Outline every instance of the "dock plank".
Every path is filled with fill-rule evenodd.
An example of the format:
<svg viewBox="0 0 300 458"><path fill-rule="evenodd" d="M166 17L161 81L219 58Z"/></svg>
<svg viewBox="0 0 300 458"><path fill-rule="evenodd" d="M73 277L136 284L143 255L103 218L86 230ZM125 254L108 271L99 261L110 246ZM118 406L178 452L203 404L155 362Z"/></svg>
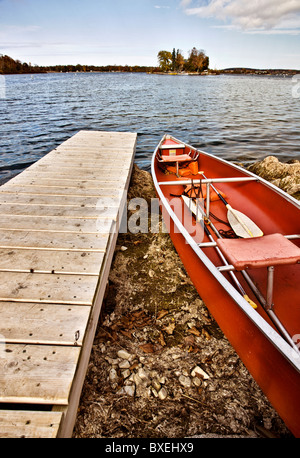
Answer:
<svg viewBox="0 0 300 458"><path fill-rule="evenodd" d="M96 251L105 252L110 235L111 234L105 232L101 233L90 233L86 234L80 233L51 231L53 232L41 231L22 230L10 229L0 230L0 248L10 248L39 249L73 251Z"/></svg>
<svg viewBox="0 0 300 458"><path fill-rule="evenodd" d="M71 176L78 180L83 179L86 181L103 181L108 179L111 181L115 181L119 182L120 178L120 172L119 167L109 168L102 168L101 172L100 172L94 168L90 169L85 168L65 167L61 170L58 166L53 167L53 164L51 169L49 166L48 168L40 166L33 169L29 168L22 172L22 176L30 179L35 178L35 179L46 178L50 179L57 178L59 172L59 178L69 180ZM123 172L123 166L122 169ZM124 170L125 173L125 167Z"/></svg>
<svg viewBox="0 0 300 458"><path fill-rule="evenodd" d="M0 301L4 301L8 302L13 301L22 302L74 304L83 305L92 305L98 282L98 277L89 275L72 275L50 274L30 273L8 272L1 272L1 280Z"/></svg>
<svg viewBox="0 0 300 458"><path fill-rule="evenodd" d="M28 272L58 274L99 275L104 254L103 252L56 251L52 250L18 249L0 248L0 272L10 271L13 272Z"/></svg>
<svg viewBox="0 0 300 458"><path fill-rule="evenodd" d="M64 154L66 157L74 155L78 155L78 151L84 153L84 157L88 159L91 164L94 159L103 158L101 157L105 156L107 162L113 163L114 159L119 160L131 155L132 151L132 147L124 145L122 146L114 144L108 145L103 142L96 147L92 145L83 144L63 145L56 148L51 154L54 156L58 156Z"/></svg>
<svg viewBox="0 0 300 458"><path fill-rule="evenodd" d="M90 168L91 163L94 171L100 174L105 170L115 170L117 169L120 173L120 175L129 170L130 166L129 156L121 158L122 157L115 157L111 162L107 161L107 157L98 157L98 160L91 160L87 161L83 159L81 155L75 154L67 158L63 155L63 151L62 151L54 157L54 153L50 153L39 160L38 163L32 164L27 170L31 172L37 168L57 168L61 167L65 169L84 168ZM67 161L64 159L68 159Z"/></svg>
<svg viewBox="0 0 300 458"><path fill-rule="evenodd" d="M34 216L2 215L0 219L0 230L13 229L28 231L28 230L33 231L61 232L84 233L107 233L110 231L112 224L115 219L111 217L98 217L97 219L77 218L67 218L56 216L44 216L46 217Z"/></svg>
<svg viewBox="0 0 300 458"><path fill-rule="evenodd" d="M10 181L6 183L0 187L0 194L3 193L7 194L10 193L17 194L38 195L59 196L68 196L91 197L101 198L102 197L123 197L123 190L119 190L113 185L107 184L102 186L102 187L90 189L82 188L78 188L74 187L70 188L64 185L58 186L54 186L38 185L40 186L30 185L25 186L19 185L13 185L10 179Z"/></svg>
<svg viewBox="0 0 300 458"><path fill-rule="evenodd" d="M87 176L93 174L100 174L103 172L118 172L121 174L126 173L130 168L130 162L126 160L119 161L116 168L116 163L104 162L99 161L98 166L97 164L89 165L83 160L75 156L74 155L74 160L66 162L62 160L58 161L58 165L55 161L49 160L46 156L37 162L33 164L25 170L31 173L32 172L44 171L45 173L54 171L60 169L63 174L67 173L67 172L79 174L85 172Z"/></svg>
<svg viewBox="0 0 300 458"><path fill-rule="evenodd" d="M126 194L120 193L113 196L106 196L88 197L73 194L65 195L51 195L35 193L20 193L4 192L0 187L0 204L17 204L49 206L64 207L77 207L84 213L86 209L91 208L98 209L112 207L119 207L122 202L126 200Z"/></svg>
<svg viewBox="0 0 300 458"><path fill-rule="evenodd" d="M118 206L110 206L104 207L101 203L102 199L98 200L100 205L93 207L83 207L62 205L60 206L29 203L18 204L6 203L0 203L0 215L4 216L37 216L44 217L48 216L55 217L89 219L96 219L100 217L110 217L115 219L118 212Z"/></svg>
<svg viewBox="0 0 300 458"><path fill-rule="evenodd" d="M10 185L14 185L26 187L30 187L34 186L39 187L52 187L56 188L67 187L71 189L88 190L114 189L118 192L118 189L123 189L124 182L126 181L124 177L119 178L119 180L115 179L110 179L109 177L105 177L101 180L75 180L70 178L66 179L54 178L56 179L46 178L41 177L29 179L22 174L13 178L9 181Z"/></svg>
<svg viewBox="0 0 300 458"><path fill-rule="evenodd" d="M52 404L67 405L71 385L75 372L80 352L80 347L76 346L26 345L20 344L6 344L5 357L0 359L0 402L7 403L42 404Z"/></svg>
<svg viewBox="0 0 300 458"><path fill-rule="evenodd" d="M40 165L47 164L54 164L56 165L63 161L65 165L69 165L74 160L76 164L80 162L86 167L96 164L99 166L105 161L106 166L117 168L121 168L128 163L130 163L130 159L132 155L132 148L122 149L116 145L114 148L103 148L99 150L94 148L90 149L76 145L77 146L66 148L68 147L59 147L39 160ZM33 167L33 165L29 167Z"/></svg>
<svg viewBox="0 0 300 458"><path fill-rule="evenodd" d="M90 313L90 307L86 306L59 304L46 304L7 302L0 302L0 314L1 318L0 325L0 333L4 344L13 343L47 345L63 345L72 346L76 345L81 346L87 326ZM1 356L4 356L3 347L1 351Z"/></svg>
<svg viewBox="0 0 300 458"><path fill-rule="evenodd" d="M50 412L26 410L22 411L18 410L0 410L0 429L2 438L30 438L34 439L37 438L49 439L56 438L58 433L63 413L61 412Z"/></svg>

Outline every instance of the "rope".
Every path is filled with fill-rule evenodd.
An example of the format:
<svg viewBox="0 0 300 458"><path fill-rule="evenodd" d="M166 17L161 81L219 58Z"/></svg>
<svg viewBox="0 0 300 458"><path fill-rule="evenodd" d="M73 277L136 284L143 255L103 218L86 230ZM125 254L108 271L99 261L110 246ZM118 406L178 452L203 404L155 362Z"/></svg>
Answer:
<svg viewBox="0 0 300 458"><path fill-rule="evenodd" d="M202 179L200 179L200 181L199 185L195 186L192 178L191 180L191 185L190 189L186 192L187 191L184 191L184 195L188 197L192 197L193 199L193 192L195 197L194 198L198 199L202 198L204 202L204 210L206 210L206 204L203 193L202 184ZM225 238L237 238L236 234L235 233L232 229L229 223L229 222L223 220L215 215L211 212L210 213L210 217L222 224L223 224L230 228L231 229L225 230L223 229L219 230L220 235ZM208 223L209 225L209 220Z"/></svg>

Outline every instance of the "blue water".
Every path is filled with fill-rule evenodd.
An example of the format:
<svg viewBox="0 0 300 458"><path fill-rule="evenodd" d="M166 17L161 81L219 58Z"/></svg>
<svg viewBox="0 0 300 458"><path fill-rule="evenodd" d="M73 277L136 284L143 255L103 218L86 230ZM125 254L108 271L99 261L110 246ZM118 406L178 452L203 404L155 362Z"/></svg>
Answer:
<svg viewBox="0 0 300 458"><path fill-rule="evenodd" d="M164 133L168 133L199 148L228 160L248 164L269 155L276 155L281 162L300 158L300 98L295 96L295 82L290 78L243 76L183 76L111 73L71 73L65 74L9 75L1 78L0 97L0 183L8 180L80 130L129 131L138 133L136 164L149 171L152 152Z"/></svg>

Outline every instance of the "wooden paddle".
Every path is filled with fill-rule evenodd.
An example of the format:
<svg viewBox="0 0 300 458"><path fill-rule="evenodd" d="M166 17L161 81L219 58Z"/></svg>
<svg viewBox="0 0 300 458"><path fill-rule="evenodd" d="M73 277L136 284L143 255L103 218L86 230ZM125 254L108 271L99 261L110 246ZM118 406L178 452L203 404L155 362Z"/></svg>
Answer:
<svg viewBox="0 0 300 458"><path fill-rule="evenodd" d="M195 215L196 221L202 223L202 225L206 234L211 241L214 242L214 239L211 234L205 222L204 215L205 217L204 211L199 204L195 203L192 199L184 195L182 195L184 202L192 213ZM251 300L238 280L235 274L231 271L229 271L229 275L230 275L246 301L255 309L257 308L257 305ZM223 255L220 249L216 246L215 248L225 266L229 264Z"/></svg>
<svg viewBox="0 0 300 458"><path fill-rule="evenodd" d="M247 216L241 212L237 210L232 208L224 198L212 184L210 184L220 199L225 205L228 211L227 216L229 223L236 234L240 237L244 238L259 237L263 236L263 233L259 227ZM207 179L203 172L198 172L206 179Z"/></svg>

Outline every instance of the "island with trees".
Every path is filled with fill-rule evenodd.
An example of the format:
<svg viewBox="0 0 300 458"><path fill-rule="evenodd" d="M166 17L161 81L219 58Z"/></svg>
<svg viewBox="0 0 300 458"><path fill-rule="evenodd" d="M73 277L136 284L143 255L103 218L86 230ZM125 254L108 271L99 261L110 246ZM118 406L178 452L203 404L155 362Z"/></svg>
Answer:
<svg viewBox="0 0 300 458"><path fill-rule="evenodd" d="M158 60L161 71L167 73L171 72L180 73L184 72L187 73L201 73L208 70L209 66L209 57L205 54L204 50L199 50L194 47L189 51L189 55L186 60L183 55L181 50L173 48L172 52L163 50L158 52Z"/></svg>

